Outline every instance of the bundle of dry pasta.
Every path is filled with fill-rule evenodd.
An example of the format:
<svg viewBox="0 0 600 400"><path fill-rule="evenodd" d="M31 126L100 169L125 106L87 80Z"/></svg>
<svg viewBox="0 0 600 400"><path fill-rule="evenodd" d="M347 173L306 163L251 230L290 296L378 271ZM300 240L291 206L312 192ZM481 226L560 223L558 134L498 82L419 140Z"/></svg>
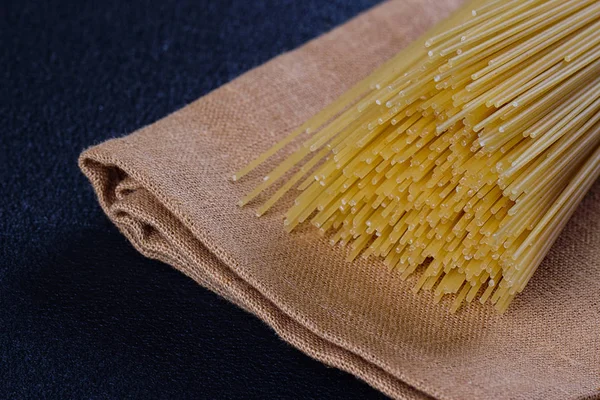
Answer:
<svg viewBox="0 0 600 400"><path fill-rule="evenodd" d="M452 309L477 297L483 303L488 299L503 313L517 292L521 292L585 193L600 174L600 2L596 0L491 0L473 2L427 34L424 39L407 48L233 177L236 181L290 143L305 136L302 145L273 170L239 204L244 205L279 181L283 182L257 210L260 216L295 186L301 191L285 217L284 226L289 230L308 220L323 234L331 234L331 242L350 245L349 261L358 256L378 256L406 278L421 267L415 292L423 288L433 290L438 300L445 294L456 294Z"/></svg>

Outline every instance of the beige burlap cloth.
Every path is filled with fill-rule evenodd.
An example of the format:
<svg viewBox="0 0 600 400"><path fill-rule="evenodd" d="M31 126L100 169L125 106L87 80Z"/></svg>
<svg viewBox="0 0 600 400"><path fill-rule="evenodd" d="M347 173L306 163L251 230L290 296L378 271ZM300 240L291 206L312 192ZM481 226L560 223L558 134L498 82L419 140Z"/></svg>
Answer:
<svg viewBox="0 0 600 400"><path fill-rule="evenodd" d="M124 138L112 140L83 152L79 164L93 185L104 211L142 254L170 264L203 285L263 319L285 340L322 362L349 371L390 396L399 398L482 399L593 399L600 396L600 184L594 186L522 295L518 297L506 314L500 317L491 307L474 304L451 316L447 300L435 306L429 293L414 295L410 290L416 277L405 282L375 259L345 263L345 248L332 247L309 226L287 235L282 227L282 214L288 204L281 204L259 220L255 215L255 204L241 210L235 203L259 181L264 169L235 184L227 179L235 171L323 107L457 6L459 0L399 0L387 2L293 52L284 54L163 119Z"/></svg>

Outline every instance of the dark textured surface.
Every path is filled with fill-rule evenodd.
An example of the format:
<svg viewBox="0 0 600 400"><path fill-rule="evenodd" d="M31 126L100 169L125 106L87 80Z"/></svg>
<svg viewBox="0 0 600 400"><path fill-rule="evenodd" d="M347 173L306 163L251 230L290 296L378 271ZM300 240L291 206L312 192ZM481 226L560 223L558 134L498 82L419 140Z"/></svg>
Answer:
<svg viewBox="0 0 600 400"><path fill-rule="evenodd" d="M0 3L0 252L0 397L7 398L378 398L380 394L351 376L318 363L281 341L268 326L199 286L167 265L141 257L108 221L97 204L89 184L77 168L76 159L82 149L112 137L121 136L162 117L251 68L326 31L379 1L375 0L296 1L196 0L173 2L148 1L26 2L14 0Z"/></svg>

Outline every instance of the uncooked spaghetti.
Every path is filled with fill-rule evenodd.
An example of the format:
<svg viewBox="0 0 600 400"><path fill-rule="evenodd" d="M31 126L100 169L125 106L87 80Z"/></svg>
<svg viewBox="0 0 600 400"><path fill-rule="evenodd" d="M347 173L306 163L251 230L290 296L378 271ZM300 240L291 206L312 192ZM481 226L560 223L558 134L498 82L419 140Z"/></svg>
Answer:
<svg viewBox="0 0 600 400"><path fill-rule="evenodd" d="M406 278L422 267L414 290L433 290L438 301L444 294L455 294L452 311L476 298L481 302L491 301L500 312L504 312L516 294L522 291L574 210L600 172L600 3L596 0L490 0L471 3L372 74L232 177L236 181L298 138L308 136L300 146L270 172L256 188L239 202L244 206L277 183L279 187L256 210L260 216L296 186L301 192L285 215L284 227L290 231L307 220L334 242L349 245L348 258L376 256Z"/></svg>

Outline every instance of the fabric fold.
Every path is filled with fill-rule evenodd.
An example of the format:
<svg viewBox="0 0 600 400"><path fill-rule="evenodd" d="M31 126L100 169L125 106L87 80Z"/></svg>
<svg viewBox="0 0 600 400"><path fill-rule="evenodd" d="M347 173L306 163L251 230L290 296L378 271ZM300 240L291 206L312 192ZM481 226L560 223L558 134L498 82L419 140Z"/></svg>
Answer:
<svg viewBox="0 0 600 400"><path fill-rule="evenodd" d="M106 214L142 254L172 265L202 285L261 318L285 340L315 358L356 375L394 398L476 399L480 398L571 399L597 396L600 385L600 187L594 187L530 284L505 316L498 316L492 308L473 304L454 315L448 314L448 302L435 306L430 293L412 294L413 279L405 282L375 259L345 263L345 249L331 246L308 226L288 235L282 228L282 215L290 198L259 219L252 204L240 210L235 203L263 177L264 167L236 184L227 179L232 173L311 116L461 3L457 0L397 0L386 3L294 51L278 57L165 118L126 137L115 139L86 150L80 157L80 167L91 182Z"/></svg>
<svg viewBox="0 0 600 400"><path fill-rule="evenodd" d="M138 251L147 257L160 260L177 268L203 286L215 292L242 308L258 316L275 330L282 338L311 356L329 365L338 367L366 380L383 392L393 397L412 399L429 399L430 397L406 384L343 347L337 346L304 327L301 322L286 314L267 298L246 282L205 247L178 219L138 182L128 176L119 167L106 165L85 159L82 164L82 169L98 189L104 187L108 190L98 191L104 209Z"/></svg>

